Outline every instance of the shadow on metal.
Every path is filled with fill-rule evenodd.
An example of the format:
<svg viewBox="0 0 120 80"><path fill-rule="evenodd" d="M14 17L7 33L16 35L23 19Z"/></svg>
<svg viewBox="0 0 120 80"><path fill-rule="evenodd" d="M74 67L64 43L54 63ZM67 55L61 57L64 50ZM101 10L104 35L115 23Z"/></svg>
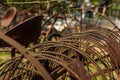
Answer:
<svg viewBox="0 0 120 80"><path fill-rule="evenodd" d="M34 42L39 38L41 30L41 26L42 18L44 16L38 15L40 16L35 16L26 20L23 22L17 25L5 32L3 33L6 35L12 38L21 44L21 45L26 46L30 43L33 42ZM8 47L11 45L6 44L4 41L0 40L0 47Z"/></svg>

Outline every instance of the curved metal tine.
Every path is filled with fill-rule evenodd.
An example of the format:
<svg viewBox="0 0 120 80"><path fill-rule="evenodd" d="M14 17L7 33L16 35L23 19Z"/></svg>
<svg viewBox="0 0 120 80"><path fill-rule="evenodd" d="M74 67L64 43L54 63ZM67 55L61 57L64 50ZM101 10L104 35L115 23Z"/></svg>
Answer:
<svg viewBox="0 0 120 80"><path fill-rule="evenodd" d="M47 32L46 37L48 37L49 33L54 29L57 31L55 27L54 26L54 25L56 22L58 18L56 16L54 20L52 24L51 22L51 28L49 28Z"/></svg>
<svg viewBox="0 0 120 80"><path fill-rule="evenodd" d="M82 31L82 17L83 13L82 12L82 8L80 11L81 15L80 20L80 28L81 30L79 31Z"/></svg>
<svg viewBox="0 0 120 80"><path fill-rule="evenodd" d="M100 13L95 23L95 27L96 26L99 20L100 18L101 20L102 15L101 17Z"/></svg>

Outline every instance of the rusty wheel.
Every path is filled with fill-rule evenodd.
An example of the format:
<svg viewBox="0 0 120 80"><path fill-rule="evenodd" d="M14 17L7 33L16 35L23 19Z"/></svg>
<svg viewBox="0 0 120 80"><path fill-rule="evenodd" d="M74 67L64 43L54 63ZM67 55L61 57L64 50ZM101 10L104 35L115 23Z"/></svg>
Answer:
<svg viewBox="0 0 120 80"><path fill-rule="evenodd" d="M119 74L119 49L120 35L116 32L108 29L102 28L98 29L94 29L86 31L84 31L80 33L74 33L66 36L54 42L46 42L42 43L32 46L30 50L34 49L34 48L36 49L35 53L36 57L39 57L39 55L43 55L44 56L43 60L44 66L49 73L50 73L54 80L60 77L61 75L64 79L66 74L68 71L70 73L71 79L74 78L77 80L80 78L80 79L84 80L88 79L87 80L95 79L97 80L102 79L106 80L111 79L117 79L117 75ZM58 61L64 60L61 62L56 62L56 60L60 60ZM67 72L65 69L61 70L62 68L66 68L67 70ZM71 74L73 73L71 72L72 70L75 74ZM58 72L61 72L62 74L58 74ZM77 77L78 75L79 77L78 79ZM64 66L67 65L67 67ZM71 71L69 71L70 68ZM56 77L53 76L58 76ZM63 73L64 75L62 75ZM76 74L76 76L74 75Z"/></svg>
<svg viewBox="0 0 120 80"><path fill-rule="evenodd" d="M11 80L11 79L16 77L14 76L17 76L18 79L19 75L16 75L16 73L17 70L20 71L22 70L19 68L17 68L21 65L22 67L21 62L24 61L22 62L29 60L30 60L30 62L37 71L42 78L46 80L51 79L52 80L52 79L48 73L37 59L35 59L35 58L31 53L26 50L28 49L26 49L20 44L8 36L7 36L2 33L0 33L0 38L7 43L18 50L18 52L22 54L22 56L16 58L12 58L12 59L2 64L1 63L1 67L0 70L1 68L0 72L1 70L1 75L0 75L2 80ZM21 74L23 75L22 72L23 74L25 70L23 69ZM41 73L42 72L38 70L42 69L43 73ZM24 56L27 60L23 60ZM45 71L43 71L44 69ZM45 77L46 75L46 79ZM28 68L28 65L27 66ZM44 73L45 72L45 75Z"/></svg>
<svg viewBox="0 0 120 80"><path fill-rule="evenodd" d="M100 14L101 13L96 13L96 15L91 18L90 18L86 16L83 17L83 15L86 15L82 13L83 9L85 11L92 11L90 12L94 13L96 12L92 9L87 9L75 8L71 8L70 11L71 12L69 12L65 10L59 12L54 14L54 15L48 17L50 18L46 20L42 27L44 27L49 28L46 34L48 34L45 36L51 39L53 36L58 34L58 38L59 37L61 36L62 37L69 34L77 32L81 32L87 30L92 29L105 28L116 31L119 31L118 27L116 26L114 22L113 22L107 17ZM79 13L80 14L79 16L74 13L72 13L73 10ZM101 22L99 21L104 20Z"/></svg>

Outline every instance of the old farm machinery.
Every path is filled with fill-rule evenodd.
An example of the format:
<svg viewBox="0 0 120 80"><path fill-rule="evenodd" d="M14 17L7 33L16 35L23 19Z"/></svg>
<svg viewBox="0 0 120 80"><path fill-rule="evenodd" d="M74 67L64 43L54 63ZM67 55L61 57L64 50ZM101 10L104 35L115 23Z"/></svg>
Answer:
<svg viewBox="0 0 120 80"><path fill-rule="evenodd" d="M0 42L0 47L4 49L4 47L8 47L12 48L11 55L12 53L12 58L1 63L0 66L0 79L3 80L60 80L66 80L64 79L69 78L72 80L115 80L117 79L120 72L119 70L120 62L119 58L120 58L119 54L120 50L120 37L119 30L115 24L107 18L105 16L101 16L112 23L113 27L109 29L107 28L95 28L96 26L96 21L93 25L92 23L92 28L88 29L90 25L83 23L83 22L82 18L78 19L74 16L68 15L62 15L68 12L63 11L59 13L53 15L49 17L49 19L43 16L44 15L39 15L31 17L16 25L11 25L11 23L14 19L15 18L16 10L15 8L10 8L7 12L12 13L10 14L6 14L1 21ZM57 22L57 20L61 20L65 22L65 24L63 30L58 31L55 27ZM74 26L79 26L79 31L74 30ZM70 23L75 22L76 25L70 25L68 20L72 20L71 21ZM43 31L46 26L50 26L47 31ZM42 42L41 40L41 36L44 34L45 38ZM55 37L59 38L60 39L51 40ZM81 12L81 9L77 9L80 10ZM5 22L7 21L8 23Z"/></svg>

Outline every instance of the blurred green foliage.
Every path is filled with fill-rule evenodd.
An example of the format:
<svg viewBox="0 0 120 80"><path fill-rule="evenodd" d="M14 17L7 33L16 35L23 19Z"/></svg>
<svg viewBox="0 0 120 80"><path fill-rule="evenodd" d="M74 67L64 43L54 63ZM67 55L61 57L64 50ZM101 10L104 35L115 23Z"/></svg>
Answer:
<svg viewBox="0 0 120 80"><path fill-rule="evenodd" d="M35 1L33 2L38 1L42 3L39 3L40 7L41 9L41 7L45 10L54 5L56 5L56 3L60 2L59 5L58 5L52 9L56 10L54 11L59 11L61 9L69 9L69 6L74 3L79 4L80 4L86 0L34 0ZM13 6L17 7L18 10L21 10L26 9L35 4L36 3L32 4L34 3L23 3L26 2L32 2L33 0L0 0L0 3L4 3L5 2L9 4L9 5L13 5ZM120 4L119 6L120 2L120 1L116 0L108 0L108 5L110 6L108 6L106 14L109 15L111 10L113 9L117 9L120 10ZM91 4L92 3L96 8L99 4L99 0L89 0ZM18 2L17 4L13 4L12 2ZM24 2L20 4L19 2L20 2ZM45 2L48 1L50 2Z"/></svg>

